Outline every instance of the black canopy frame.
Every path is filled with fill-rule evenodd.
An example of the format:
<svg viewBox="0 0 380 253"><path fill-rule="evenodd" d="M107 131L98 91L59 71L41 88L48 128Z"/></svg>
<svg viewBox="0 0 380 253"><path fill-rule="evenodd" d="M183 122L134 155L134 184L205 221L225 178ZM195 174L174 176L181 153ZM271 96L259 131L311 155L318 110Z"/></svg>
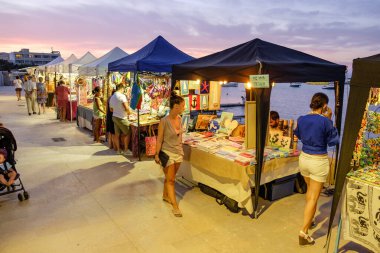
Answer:
<svg viewBox="0 0 380 253"><path fill-rule="evenodd" d="M327 246L330 240L332 227L345 182L346 174L352 169L351 162L352 157L358 135L361 125L362 119L367 101L369 96L369 92L371 88L380 88L380 54L379 54L368 57L355 59L353 61L353 71L350 83L350 88L347 106L346 116L344 126L349 126L349 128L345 128L342 138L342 143L339 155L339 159L337 164L336 171L337 176L336 179L335 188L332 205L329 222L327 240Z"/></svg>
<svg viewBox="0 0 380 253"><path fill-rule="evenodd" d="M301 82L334 82L335 92L335 101L336 125L340 133L342 110L341 106L343 100L346 66L333 63L305 53L271 43L259 39L255 39L227 49L201 58L181 64L173 66L172 87L173 89L176 80L191 80L230 81L245 83L249 81L249 75L264 74L269 74L270 83ZM256 155L257 163L255 167L255 188L254 217L257 218L259 214L257 211L258 203L258 198L261 175L263 164L263 159L269 114L269 110L271 90L271 84L269 88L261 89L254 89L257 109L256 118L257 129L256 144Z"/></svg>

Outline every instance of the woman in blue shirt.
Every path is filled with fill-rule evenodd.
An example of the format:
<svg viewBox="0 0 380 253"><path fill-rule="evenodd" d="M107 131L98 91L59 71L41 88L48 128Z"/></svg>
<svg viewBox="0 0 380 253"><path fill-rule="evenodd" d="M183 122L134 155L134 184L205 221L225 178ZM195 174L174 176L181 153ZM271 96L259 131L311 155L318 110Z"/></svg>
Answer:
<svg viewBox="0 0 380 253"><path fill-rule="evenodd" d="M327 152L327 146L333 146L339 144L339 138L338 133L331 120L332 112L328 105L329 100L326 94L322 93L315 93L311 100L310 107L312 110L309 114L302 116L298 119L297 126L294 133L301 141L303 145L301 154L299 158L299 163L300 171L307 185L306 200L304 215L303 225L299 233L299 243L301 246L312 245L315 243L314 239L308 235L308 230L310 227L316 211L317 204L321 190L326 179L330 168Z"/></svg>

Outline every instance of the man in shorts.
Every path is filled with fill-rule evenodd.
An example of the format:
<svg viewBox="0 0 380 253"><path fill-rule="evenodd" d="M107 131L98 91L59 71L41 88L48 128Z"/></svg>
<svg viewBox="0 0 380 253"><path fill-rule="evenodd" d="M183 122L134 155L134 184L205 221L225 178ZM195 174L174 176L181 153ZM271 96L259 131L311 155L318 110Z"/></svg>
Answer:
<svg viewBox="0 0 380 253"><path fill-rule="evenodd" d="M131 114L131 110L128 104L125 94L123 94L124 88L124 84L118 84L116 87L116 92L112 96L110 100L110 109L113 113L112 119L114 123L115 135L115 145L117 149L118 154L128 154L128 148L131 134L130 123L127 117ZM123 134L121 137L124 145L124 153L120 148L120 135Z"/></svg>

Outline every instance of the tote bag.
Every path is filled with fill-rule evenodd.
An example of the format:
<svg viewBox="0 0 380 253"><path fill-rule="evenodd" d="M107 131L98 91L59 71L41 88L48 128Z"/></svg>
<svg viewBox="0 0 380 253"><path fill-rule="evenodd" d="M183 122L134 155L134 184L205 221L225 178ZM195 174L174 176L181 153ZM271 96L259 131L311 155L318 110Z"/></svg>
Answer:
<svg viewBox="0 0 380 253"><path fill-rule="evenodd" d="M156 152L156 147L157 137L156 137L153 129L149 125L148 134L150 136L145 137L146 151L146 155L149 156L154 156Z"/></svg>

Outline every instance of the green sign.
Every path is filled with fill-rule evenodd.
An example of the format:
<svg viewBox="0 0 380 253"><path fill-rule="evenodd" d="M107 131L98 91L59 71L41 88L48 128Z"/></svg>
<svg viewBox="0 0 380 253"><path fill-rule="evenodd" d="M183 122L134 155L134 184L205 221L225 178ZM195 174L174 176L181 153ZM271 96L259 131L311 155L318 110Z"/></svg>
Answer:
<svg viewBox="0 0 380 253"><path fill-rule="evenodd" d="M267 74L263 75L250 75L250 81L252 85L253 88L269 88L269 75Z"/></svg>

